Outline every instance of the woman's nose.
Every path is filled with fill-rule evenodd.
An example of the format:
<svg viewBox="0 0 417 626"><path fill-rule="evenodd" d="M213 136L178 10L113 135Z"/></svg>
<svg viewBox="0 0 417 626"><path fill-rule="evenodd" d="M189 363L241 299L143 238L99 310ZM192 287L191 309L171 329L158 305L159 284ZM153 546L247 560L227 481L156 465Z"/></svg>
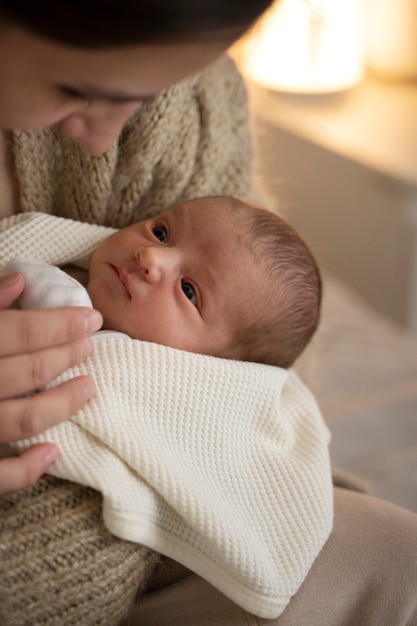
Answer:
<svg viewBox="0 0 417 626"><path fill-rule="evenodd" d="M145 246L137 250L136 257L138 261L141 274L145 281L149 283L158 283L165 277L176 269L177 263L177 256L174 250L170 248L151 246Z"/></svg>
<svg viewBox="0 0 417 626"><path fill-rule="evenodd" d="M59 124L63 132L77 142L84 151L95 156L100 156L116 143L123 127L126 122L138 106L138 103L132 103L120 105L116 105L103 103L93 104L89 110L78 113L74 113L62 120Z"/></svg>

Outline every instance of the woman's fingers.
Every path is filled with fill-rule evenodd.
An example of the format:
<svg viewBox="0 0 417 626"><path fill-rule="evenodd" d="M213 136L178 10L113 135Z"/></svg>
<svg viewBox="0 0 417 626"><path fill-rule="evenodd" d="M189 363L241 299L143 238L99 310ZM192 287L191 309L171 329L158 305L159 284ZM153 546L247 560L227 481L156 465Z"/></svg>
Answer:
<svg viewBox="0 0 417 626"><path fill-rule="evenodd" d="M34 311L0 310L0 442L5 443L32 437L65 420L78 411L95 393L95 384L88 376L73 379L55 388L25 397L21 395L43 387L64 371L84 360L91 351L92 343L88 336L101 327L102 317L96 310L80 307ZM17 490L35 482L56 458L57 450L52 444L38 444L25 451L19 456L0 460L0 493ZM0 309L5 309L13 303L20 294L24 286L24 277L17 273L0 278Z"/></svg>
<svg viewBox="0 0 417 626"><path fill-rule="evenodd" d="M24 488L32 484L47 470L48 466L56 460L58 452L55 446L47 443L42 443L34 446L23 452L20 456L7 458L0 461L0 494Z"/></svg>
<svg viewBox="0 0 417 626"><path fill-rule="evenodd" d="M0 402L0 441L6 443L28 438L35 436L67 419L76 413L89 399L95 395L96 389L94 382L88 376L81 376L70 380L57 387L34 395L30 397L16 398Z"/></svg>
<svg viewBox="0 0 417 626"><path fill-rule="evenodd" d="M29 310L25 311L15 310L0 311L0 357L29 353L70 342L91 334L99 329L102 323L102 315L93 309L81 307L69 307L61 309Z"/></svg>
<svg viewBox="0 0 417 626"><path fill-rule="evenodd" d="M88 377L78 377L50 390L40 392L29 397L20 395L40 389L67 369L81 362L91 352L92 344L88 336L101 327L102 317L96 310L80 307L34 311L0 310L0 442L5 443L34 436L67 419L81 408L95 394L95 383ZM19 489L35 482L55 459L57 454L56 447L48 443L31 447L19 456L0 460L0 493ZM4 309L12 304L20 294L24 286L24 277L19 273L0 278L0 309Z"/></svg>
<svg viewBox="0 0 417 626"><path fill-rule="evenodd" d="M13 398L25 393L41 389L65 370L74 366L84 360L90 353L92 349L92 343L90 338L86 337L78 341L39 351L0 359L0 399ZM0 416L3 411L1 402L0 404Z"/></svg>

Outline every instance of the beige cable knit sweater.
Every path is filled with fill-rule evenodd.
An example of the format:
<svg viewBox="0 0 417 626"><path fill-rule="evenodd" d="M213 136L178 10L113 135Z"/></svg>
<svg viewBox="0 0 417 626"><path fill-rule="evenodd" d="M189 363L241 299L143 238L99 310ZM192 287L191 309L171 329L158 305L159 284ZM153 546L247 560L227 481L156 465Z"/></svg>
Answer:
<svg viewBox="0 0 417 626"><path fill-rule="evenodd" d="M117 145L101 157L89 157L56 129L33 132L14 132L12 139L21 211L41 211L93 223L119 227L160 211L180 199L213 194L226 194L247 197L250 187L250 148L244 87L230 60L223 59L205 71L143 104L126 127ZM102 497L91 489L50 477L43 477L34 487L0 498L0 623L6 625L115 625L126 615L155 566L158 556L139 545L117 539L106 530L101 519Z"/></svg>
<svg viewBox="0 0 417 626"><path fill-rule="evenodd" d="M180 200L211 195L247 196L250 189L251 160L245 89L232 61L227 56L204 71L142 104L123 131L119 143L99 158L85 153L72 141L60 133L59 128L13 134L13 145L19 189L20 211L39 211L88 222L119 228L162 211Z"/></svg>

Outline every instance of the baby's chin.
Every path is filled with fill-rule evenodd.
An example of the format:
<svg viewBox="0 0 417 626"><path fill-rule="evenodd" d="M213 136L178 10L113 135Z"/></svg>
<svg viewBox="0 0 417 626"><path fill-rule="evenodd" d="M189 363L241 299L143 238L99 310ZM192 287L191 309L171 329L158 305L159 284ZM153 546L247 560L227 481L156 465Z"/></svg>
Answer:
<svg viewBox="0 0 417 626"><path fill-rule="evenodd" d="M100 289L96 287L95 282L90 280L86 287L87 292L89 296L94 308L100 312L104 316L105 312L104 310L106 307L104 302L103 304L103 297L100 293Z"/></svg>
<svg viewBox="0 0 417 626"><path fill-rule="evenodd" d="M125 327L125 325L120 323L120 320L114 320L111 314L107 315L105 311L101 310L98 306L94 305L93 301L93 306L101 313L103 318L103 322L101 330L111 331L115 331L123 333L128 336L132 338L138 338L133 336L131 332Z"/></svg>
<svg viewBox="0 0 417 626"><path fill-rule="evenodd" d="M111 325L104 320L103 319L103 324L101 328L101 330L119 330L117 329L116 329Z"/></svg>
<svg viewBox="0 0 417 626"><path fill-rule="evenodd" d="M102 330L110 330L115 331L126 332L116 324L111 321L100 309L95 306L93 301L93 305L101 314L102 312L103 319L103 323L101 329Z"/></svg>

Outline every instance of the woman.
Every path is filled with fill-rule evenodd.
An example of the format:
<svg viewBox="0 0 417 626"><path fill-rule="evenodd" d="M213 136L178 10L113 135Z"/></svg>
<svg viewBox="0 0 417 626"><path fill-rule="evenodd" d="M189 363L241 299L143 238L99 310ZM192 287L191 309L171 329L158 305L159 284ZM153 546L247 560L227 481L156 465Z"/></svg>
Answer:
<svg viewBox="0 0 417 626"><path fill-rule="evenodd" d="M246 196L250 188L249 148L244 91L232 64L224 58L199 74L198 70L216 60L269 3L265 1L165 2L85 0L80 8L73 2L0 2L0 126L3 130L0 176L2 191L0 216L22 211L37 210L118 227L162 209L182 198L213 193ZM204 581L170 563L162 563L154 574L157 557L144 548L115 539L102 527L99 496L86 488L44 477L28 489L16 492L2 500L2 512L13 511L2 535L4 580L10 558L23 577L2 590L6 618L37 624L114 624L125 617L139 589L147 585L148 592L138 606L136 624L225 624L260 623L218 594ZM335 490L335 530L298 593L276 624L406 624L416 615L416 520L411 514L353 493ZM6 443L44 430L69 417L95 393L93 380L75 379L56 389L30 397L21 395L39 388L87 356L91 348L88 335L100 326L101 316L81 309L37 312L0 311L0 441ZM10 492L34 483L56 457L57 451L45 443L20 456L0 461L0 491ZM57 587L42 587L46 559L42 557L44 530L49 525L55 530L59 556L51 555L48 563ZM24 285L19 274L4 278L0 286L0 306L5 309L20 293ZM16 544L13 523L24 525L29 516L30 531L22 552L22 537ZM66 527L59 523L64 500L66 505ZM33 594L27 597L31 581Z"/></svg>
<svg viewBox="0 0 417 626"><path fill-rule="evenodd" d="M33 9L30 3L1 2L0 128L4 129L2 141L1 178L3 192L0 211L2 216L21 210L26 192L26 210L61 211L58 200L46 207L37 193L42 193L41 173L30 175L42 166L39 161L28 164L33 147L25 134L11 137L6 130L13 128L28 130L56 125L56 150L51 158L81 158L90 169L95 161L82 153L100 156L112 147L112 167L107 176L118 174L115 162L120 158L128 160L123 152L135 150L134 138L117 148L117 140L126 121L139 109L139 121L124 131L141 132L155 111L162 117L164 107L176 111L179 118L198 113L196 109L187 112L195 88L191 83L171 105L167 96L154 104L148 102L154 95L216 59L268 4L266 0L237 4L233 2L219 2L213 10L210 3L175 3L174 11L170 3L124 3L123 12L116 3L90 2L75 10L69 3L44 2ZM9 400L19 394L40 386L88 354L91 346L85 336L99 327L101 317L81 311L21 316L8 312L2 314L0 325L1 341L0 382L1 413L0 440L5 442L46 428L72 414L94 393L92 381L76 380L54 392L38 394L35 399ZM233 69L225 68L219 82L224 94L224 126L234 123L238 137L219 163L227 169L210 172L211 177L225 178L232 168L243 170L235 192L248 185L248 146L245 127L232 117L239 111L242 118L242 90ZM0 491L16 489L34 481L55 457L56 451L47 445L31 450L20 458L0 462ZM183 178L175 183L171 198L179 198L185 191L184 177L192 173L194 180L187 181L191 193L198 190L195 160L208 158L197 142L209 142L216 119L212 124L204 127L207 137L188 131L190 148L180 155L190 163L167 164L173 179ZM102 216L86 215L88 221L103 221L117 227L134 219L132 204L115 200L114 207L102 209ZM0 298L1 307L6 307L22 289L22 278L14 277L3 282ZM42 156L52 140L48 132L33 140ZM56 184L56 194L64 195L65 177L71 177L71 164ZM202 89L216 88L216 75L202 83ZM159 200L156 180L147 204ZM223 141L220 133L211 143L218 154ZM210 113L211 104L202 102L200 111ZM74 157L74 140L82 149ZM22 178L28 183L26 191L21 188ZM205 98L216 98L215 93L205 93ZM180 124L171 114L168 122ZM32 188L37 177L40 190ZM219 192L225 182L216 181ZM19 192L13 184L17 174ZM78 197L81 212L84 198ZM121 202L126 215L120 216Z"/></svg>

